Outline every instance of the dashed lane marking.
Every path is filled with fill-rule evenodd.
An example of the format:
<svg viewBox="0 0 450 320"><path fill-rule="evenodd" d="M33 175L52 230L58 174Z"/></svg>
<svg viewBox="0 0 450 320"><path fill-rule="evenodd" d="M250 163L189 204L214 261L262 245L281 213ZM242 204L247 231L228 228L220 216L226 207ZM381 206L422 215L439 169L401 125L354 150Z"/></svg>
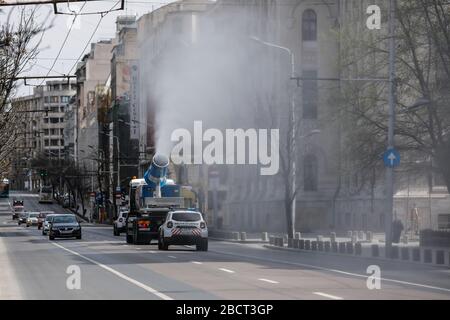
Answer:
<svg viewBox="0 0 450 320"><path fill-rule="evenodd" d="M336 296L320 292L314 292L315 295L317 295L331 299L336 300L343 300L343 298L341 297Z"/></svg>
<svg viewBox="0 0 450 320"><path fill-rule="evenodd" d="M112 273L120 278L129 282L164 300L173 300L172 298L158 291L153 288L142 283L134 279L129 277L122 273L110 267L98 262L79 253L69 249L57 243L51 243L59 248L64 250L85 260L97 265L102 268Z"/></svg>

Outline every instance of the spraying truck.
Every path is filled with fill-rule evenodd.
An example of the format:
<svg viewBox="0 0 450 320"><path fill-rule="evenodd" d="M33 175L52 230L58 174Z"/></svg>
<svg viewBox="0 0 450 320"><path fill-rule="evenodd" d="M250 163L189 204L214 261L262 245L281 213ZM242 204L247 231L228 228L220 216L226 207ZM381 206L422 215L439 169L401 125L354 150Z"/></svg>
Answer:
<svg viewBox="0 0 450 320"><path fill-rule="evenodd" d="M129 213L126 219L126 242L130 244L150 244L152 240L158 240L160 227L165 221L168 213L176 209L192 207L194 200L191 198L185 198L181 195L186 194L184 187L177 184L172 180L167 178L169 163L169 159L163 155L155 155L149 168L144 175L144 179L135 179L131 180L129 188Z"/></svg>

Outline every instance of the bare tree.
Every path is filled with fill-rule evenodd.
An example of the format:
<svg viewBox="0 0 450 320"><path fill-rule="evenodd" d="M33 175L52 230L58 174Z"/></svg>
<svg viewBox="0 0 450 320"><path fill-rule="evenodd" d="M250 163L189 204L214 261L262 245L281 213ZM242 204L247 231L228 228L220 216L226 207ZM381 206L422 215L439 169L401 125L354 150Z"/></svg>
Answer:
<svg viewBox="0 0 450 320"><path fill-rule="evenodd" d="M7 13L0 11L1 22L0 29L0 169L2 172L9 163L9 158L7 155L11 152L15 142L21 135L11 134L13 132L17 131L17 125L24 115L22 107L12 108L10 101L16 92L17 86L16 78L24 72L31 66L31 63L38 53L42 38L46 30L50 27L47 23L48 19L43 19L44 22L40 23L36 12L37 7L31 10L23 7L14 7Z"/></svg>
<svg viewBox="0 0 450 320"><path fill-rule="evenodd" d="M450 193L450 96L450 31L448 27L450 20L450 4L442 0L430 0L408 1L398 1L397 56L397 119L395 132L397 148L401 151L403 159L402 169L421 173L431 166L433 172L442 176ZM378 177L382 174L381 156L386 147L387 127L387 82L363 82L343 85L342 95L343 121L347 123L344 143L347 153L353 157L346 160L360 176L361 185ZM387 36L381 32L375 36L369 33L345 32L342 35L343 58L341 62L343 73L350 77L362 77L375 78L387 73ZM375 176L372 169L377 170Z"/></svg>

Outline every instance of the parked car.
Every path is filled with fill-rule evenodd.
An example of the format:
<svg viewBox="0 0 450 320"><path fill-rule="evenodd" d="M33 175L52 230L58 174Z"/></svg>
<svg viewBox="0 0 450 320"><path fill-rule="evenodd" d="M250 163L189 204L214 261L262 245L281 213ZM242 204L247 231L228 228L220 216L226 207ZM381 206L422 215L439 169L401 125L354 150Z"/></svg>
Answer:
<svg viewBox="0 0 450 320"><path fill-rule="evenodd" d="M114 236L120 236L120 233L126 231L126 220L128 215L128 211L130 211L126 208L124 208L119 211L119 215L117 219L114 221L113 226L113 232Z"/></svg>
<svg viewBox="0 0 450 320"><path fill-rule="evenodd" d="M35 226L37 226L38 222L38 218L40 214L39 212L29 212L27 217L26 220L26 227Z"/></svg>
<svg viewBox="0 0 450 320"><path fill-rule="evenodd" d="M48 214L45 218L43 224L42 231L42 235L47 235L50 227L50 223L52 219L55 214Z"/></svg>
<svg viewBox="0 0 450 320"><path fill-rule="evenodd" d="M46 216L50 214L54 214L56 212L50 211L41 211L38 218L38 225L37 223L38 229L39 231L43 226Z"/></svg>
<svg viewBox="0 0 450 320"><path fill-rule="evenodd" d="M75 215L67 214L57 214L52 216L48 232L49 236L49 240L53 240L56 238L71 238L75 237L77 239L81 239L82 237L81 225L79 223Z"/></svg>

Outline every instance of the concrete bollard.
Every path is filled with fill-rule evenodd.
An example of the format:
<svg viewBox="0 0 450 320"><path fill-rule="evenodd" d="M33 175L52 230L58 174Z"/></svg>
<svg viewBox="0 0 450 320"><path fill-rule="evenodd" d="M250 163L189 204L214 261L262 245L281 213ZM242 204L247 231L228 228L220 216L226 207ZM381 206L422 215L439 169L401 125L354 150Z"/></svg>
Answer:
<svg viewBox="0 0 450 320"><path fill-rule="evenodd" d="M372 242L373 240L373 233L371 231L367 231L366 235L366 239L367 241Z"/></svg>
<svg viewBox="0 0 450 320"><path fill-rule="evenodd" d="M413 248L412 251L412 255L413 261L420 262L421 260L421 253L420 248Z"/></svg>
<svg viewBox="0 0 450 320"><path fill-rule="evenodd" d="M340 242L339 245L339 253L343 253L342 254L346 253L346 246L345 242Z"/></svg>
<svg viewBox="0 0 450 320"><path fill-rule="evenodd" d="M333 250L330 250L334 253L337 253L338 251L338 242L332 242L331 245L331 249Z"/></svg>
<svg viewBox="0 0 450 320"><path fill-rule="evenodd" d="M289 248L293 248L293 240L295 239L291 238L288 238L288 246Z"/></svg>
<svg viewBox="0 0 450 320"><path fill-rule="evenodd" d="M442 264L442 266L445 262L445 260L444 251L442 250L437 250L435 251L436 259L436 264Z"/></svg>
<svg viewBox="0 0 450 320"><path fill-rule="evenodd" d="M377 244L373 244L371 247L372 258L373 257L379 257L379 246Z"/></svg>
<svg viewBox="0 0 450 320"><path fill-rule="evenodd" d="M247 237L246 232L241 232L240 235L240 240L242 241L246 241L247 239Z"/></svg>
<svg viewBox="0 0 450 320"><path fill-rule="evenodd" d="M331 232L330 236L330 240L331 242L335 242L336 240L336 233L335 232Z"/></svg>
<svg viewBox="0 0 450 320"><path fill-rule="evenodd" d="M305 240L303 239L299 239L299 249L304 250L305 248Z"/></svg>
<svg viewBox="0 0 450 320"><path fill-rule="evenodd" d="M362 256L362 244L359 242L355 244L355 254L360 256L361 254Z"/></svg>
<svg viewBox="0 0 450 320"><path fill-rule="evenodd" d="M407 247L402 247L401 250L401 259L404 260L409 260L409 256L410 256L409 252L409 248Z"/></svg>
<svg viewBox="0 0 450 320"><path fill-rule="evenodd" d="M393 259L398 259L399 257L399 247L397 246L392 246L391 249L391 254L390 258Z"/></svg>
<svg viewBox="0 0 450 320"><path fill-rule="evenodd" d="M323 236L321 235L317 235L316 240L317 242L322 241L323 241Z"/></svg>
<svg viewBox="0 0 450 320"><path fill-rule="evenodd" d="M232 234L233 240L238 240L236 241L240 240L240 236L239 232L233 232Z"/></svg>
<svg viewBox="0 0 450 320"><path fill-rule="evenodd" d="M318 251L324 251L324 241L317 241L317 245Z"/></svg>
<svg viewBox="0 0 450 320"><path fill-rule="evenodd" d="M347 254L353 254L354 252L354 243L352 242L347 242L346 245L346 250Z"/></svg>
<svg viewBox="0 0 450 320"><path fill-rule="evenodd" d="M311 241L311 250L313 251L317 251L317 241Z"/></svg>
<svg viewBox="0 0 450 320"><path fill-rule="evenodd" d="M425 249L424 252L424 262L427 263L432 263L432 253L431 249Z"/></svg>
<svg viewBox="0 0 450 320"><path fill-rule="evenodd" d="M359 231L359 239L361 240L365 240L365 235L364 231Z"/></svg>
<svg viewBox="0 0 450 320"><path fill-rule="evenodd" d="M274 236L270 236L269 239L269 244L271 245L275 245L275 237Z"/></svg>
<svg viewBox="0 0 450 320"><path fill-rule="evenodd" d="M296 232L295 235L295 239L301 239L301 233L300 232Z"/></svg>
<svg viewBox="0 0 450 320"><path fill-rule="evenodd" d="M311 241L309 240L305 240L305 248L303 249L307 250L311 250Z"/></svg>
<svg viewBox="0 0 450 320"><path fill-rule="evenodd" d="M347 237L352 238L353 233L351 232L353 231L348 231L347 233Z"/></svg>
<svg viewBox="0 0 450 320"><path fill-rule="evenodd" d="M329 241L325 241L324 244L324 251L326 252L330 252L331 250L331 242Z"/></svg>
<svg viewBox="0 0 450 320"><path fill-rule="evenodd" d="M262 232L261 236L261 240L264 241L268 241L269 239L269 237L268 232Z"/></svg>

